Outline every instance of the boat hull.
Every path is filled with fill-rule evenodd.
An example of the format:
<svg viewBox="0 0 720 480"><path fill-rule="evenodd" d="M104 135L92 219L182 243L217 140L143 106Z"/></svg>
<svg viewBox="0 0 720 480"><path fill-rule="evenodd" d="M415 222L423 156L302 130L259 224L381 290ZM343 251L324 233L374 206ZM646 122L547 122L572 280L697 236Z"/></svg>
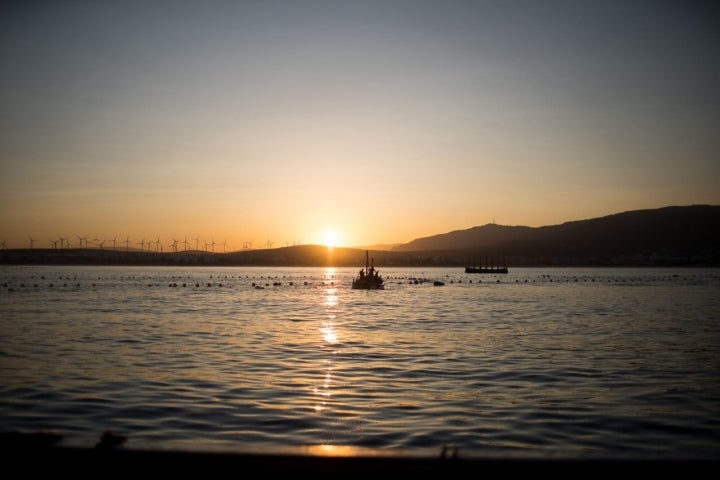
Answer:
<svg viewBox="0 0 720 480"><path fill-rule="evenodd" d="M353 281L351 288L354 289L376 290L380 290L384 289L384 285L381 283L376 283L356 281Z"/></svg>

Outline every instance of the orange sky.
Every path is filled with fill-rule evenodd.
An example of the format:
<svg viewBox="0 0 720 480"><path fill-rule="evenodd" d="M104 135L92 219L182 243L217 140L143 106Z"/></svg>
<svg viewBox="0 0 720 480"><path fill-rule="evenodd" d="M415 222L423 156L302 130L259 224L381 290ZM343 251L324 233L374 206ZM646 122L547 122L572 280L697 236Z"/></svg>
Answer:
<svg viewBox="0 0 720 480"><path fill-rule="evenodd" d="M717 7L691 3L597 2L473 2L459 1L383 2L203 2L193 5L103 2L0 6L0 239L7 247L52 247L51 239L87 237L92 244L160 239L165 251L174 240L216 241L215 251L240 249L250 241L256 247L325 242L326 232L334 231L338 246L407 242L415 238L487 224L542 226L637 209L700 203L720 205L720 91L720 36L713 22Z"/></svg>

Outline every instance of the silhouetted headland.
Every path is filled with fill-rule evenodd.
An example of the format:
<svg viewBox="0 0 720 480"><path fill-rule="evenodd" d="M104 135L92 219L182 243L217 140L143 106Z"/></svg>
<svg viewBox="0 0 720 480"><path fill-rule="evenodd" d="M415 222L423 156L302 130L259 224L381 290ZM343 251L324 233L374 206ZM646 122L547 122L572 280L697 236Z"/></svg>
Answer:
<svg viewBox="0 0 720 480"><path fill-rule="evenodd" d="M720 266L720 206L695 205L625 212L609 216L542 227L507 226L491 224L418 239L386 250L371 251L376 263L384 267L466 267L469 257L503 258L507 267L539 266ZM117 248L33 248L0 250L0 264L96 265L239 266L355 267L364 263L366 248L330 248L319 245L299 245L277 248L249 249L225 253L192 250L173 252L154 252Z"/></svg>

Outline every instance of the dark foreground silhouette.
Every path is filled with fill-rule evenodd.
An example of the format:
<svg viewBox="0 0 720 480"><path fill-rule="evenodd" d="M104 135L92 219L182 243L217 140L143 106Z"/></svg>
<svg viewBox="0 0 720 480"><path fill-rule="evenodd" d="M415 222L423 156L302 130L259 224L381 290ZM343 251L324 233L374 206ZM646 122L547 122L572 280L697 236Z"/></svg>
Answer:
<svg viewBox="0 0 720 480"><path fill-rule="evenodd" d="M127 448L125 442L127 438L105 431L94 448L58 447L61 436L51 433L25 434L10 432L0 434L0 442L4 455L6 472L17 472L30 478L50 472L55 476L123 478L132 475L161 474L164 478L175 476L185 479L187 475L207 475L220 474L241 478L248 475L301 475L310 478L371 478L375 476L401 475L405 478L491 478L519 474L565 476L575 478L584 475L595 478L599 475L642 473L645 479L650 475L689 475L715 471L720 464L718 459L623 459L603 458L599 459L479 458L463 458L458 449L443 447L436 456L428 457L391 456L379 450L378 455L336 457L295 454L281 454L137 450Z"/></svg>

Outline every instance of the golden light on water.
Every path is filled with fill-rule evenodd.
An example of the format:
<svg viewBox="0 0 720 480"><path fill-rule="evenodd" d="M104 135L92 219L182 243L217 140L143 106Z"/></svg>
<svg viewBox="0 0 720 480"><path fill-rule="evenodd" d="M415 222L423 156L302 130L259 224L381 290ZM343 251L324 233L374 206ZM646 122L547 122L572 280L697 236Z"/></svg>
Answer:
<svg viewBox="0 0 720 480"><path fill-rule="evenodd" d="M337 290L335 284L337 280L336 275L336 268L332 267L326 267L324 274L323 283L327 288L325 291L326 295L325 302L325 306L333 306L337 304L337 297L335 294ZM330 248L328 250L329 254L328 261L330 261L332 256Z"/></svg>
<svg viewBox="0 0 720 480"><path fill-rule="evenodd" d="M322 385L313 389L313 394L317 396L318 400L314 408L317 413L320 413L327 409L327 400L331 397L332 371L333 369L331 360L325 360L325 368L324 366L325 373Z"/></svg>
<svg viewBox="0 0 720 480"><path fill-rule="evenodd" d="M345 445L326 445L310 445L304 448L309 455L325 456L356 456L363 453L363 449L357 447Z"/></svg>
<svg viewBox="0 0 720 480"><path fill-rule="evenodd" d="M325 298L324 305L327 307L333 307L337 305L338 303L338 298L336 294L337 290L336 288L331 288L326 290L326 294L327 294ZM334 315L331 315L331 318L334 318Z"/></svg>
<svg viewBox="0 0 720 480"><path fill-rule="evenodd" d="M313 456L338 457L395 457L402 452L397 449L383 449L360 447L349 445L334 445L321 444L317 445L308 445L300 447L298 450L302 453Z"/></svg>
<svg viewBox="0 0 720 480"><path fill-rule="evenodd" d="M339 343L337 331L335 329L336 312L335 308L338 304L337 288L330 286L324 290L323 302L323 306L327 308L328 319L322 323L320 330L322 337L323 347L329 346L333 348L332 354L335 354L334 346ZM318 401L314 407L315 413L321 413L327 409L327 400L331 397L332 373L333 369L332 360L326 359L324 362L324 377L322 385L313 389L313 394L317 396ZM337 269L330 267L325 269L325 285L334 285L336 270Z"/></svg>
<svg viewBox="0 0 720 480"><path fill-rule="evenodd" d="M327 324L328 326L323 327L320 332L323 332L323 337L326 343L333 345L338 343L337 335L334 329L331 324Z"/></svg>

